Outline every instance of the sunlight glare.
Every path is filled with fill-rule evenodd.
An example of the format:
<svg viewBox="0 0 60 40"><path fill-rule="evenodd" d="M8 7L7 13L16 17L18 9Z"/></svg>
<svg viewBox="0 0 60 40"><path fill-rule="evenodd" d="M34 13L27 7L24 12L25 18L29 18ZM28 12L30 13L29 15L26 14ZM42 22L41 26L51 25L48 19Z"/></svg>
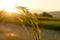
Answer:
<svg viewBox="0 0 60 40"><path fill-rule="evenodd" d="M18 12L16 9L16 3L18 6L18 4L22 6L23 4L24 3L19 3L19 0L18 1L16 0L2 0L0 4L0 10L4 10L8 12ZM22 2L21 0L20 2Z"/></svg>

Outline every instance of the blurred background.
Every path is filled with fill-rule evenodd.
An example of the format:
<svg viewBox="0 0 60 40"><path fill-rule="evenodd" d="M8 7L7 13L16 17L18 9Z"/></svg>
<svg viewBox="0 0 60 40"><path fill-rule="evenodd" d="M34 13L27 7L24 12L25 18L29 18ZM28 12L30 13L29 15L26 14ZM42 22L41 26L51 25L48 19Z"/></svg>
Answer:
<svg viewBox="0 0 60 40"><path fill-rule="evenodd" d="M0 0L0 40L60 40L60 6L59 3L60 5L60 0Z"/></svg>

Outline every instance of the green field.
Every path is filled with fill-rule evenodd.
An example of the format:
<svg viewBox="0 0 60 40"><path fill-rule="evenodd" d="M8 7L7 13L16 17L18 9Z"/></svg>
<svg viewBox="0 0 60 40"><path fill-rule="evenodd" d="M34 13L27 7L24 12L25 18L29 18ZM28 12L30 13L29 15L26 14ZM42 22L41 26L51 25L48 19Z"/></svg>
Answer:
<svg viewBox="0 0 60 40"><path fill-rule="evenodd" d="M0 24L1 22L4 23L8 23L12 24L21 25L21 24L23 20L23 24L26 26L33 26L34 25L32 24L37 22L40 28L47 28L56 29L60 29L60 18L55 18L47 17L35 16L33 16L29 15L31 16L26 15L28 16L21 15L17 16L19 15L17 14L18 15L14 14L16 16L12 17L9 16L7 18L5 15L0 18ZM21 18L21 16L22 16L22 17ZM39 20L36 20L37 19ZM27 24L28 24L29 25L27 25Z"/></svg>
<svg viewBox="0 0 60 40"><path fill-rule="evenodd" d="M53 29L55 29L59 30L60 28L60 18L56 18L44 17L38 17L39 21L39 27L42 28Z"/></svg>

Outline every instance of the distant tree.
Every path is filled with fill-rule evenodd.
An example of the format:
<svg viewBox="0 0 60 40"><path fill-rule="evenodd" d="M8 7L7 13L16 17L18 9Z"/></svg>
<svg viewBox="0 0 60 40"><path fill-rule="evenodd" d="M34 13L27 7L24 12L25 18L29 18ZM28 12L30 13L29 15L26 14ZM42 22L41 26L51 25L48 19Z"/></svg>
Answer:
<svg viewBox="0 0 60 40"><path fill-rule="evenodd" d="M38 16L38 14L36 13L33 14L36 16Z"/></svg>
<svg viewBox="0 0 60 40"><path fill-rule="evenodd" d="M54 17L46 12L44 12L40 15L42 16L49 17Z"/></svg>

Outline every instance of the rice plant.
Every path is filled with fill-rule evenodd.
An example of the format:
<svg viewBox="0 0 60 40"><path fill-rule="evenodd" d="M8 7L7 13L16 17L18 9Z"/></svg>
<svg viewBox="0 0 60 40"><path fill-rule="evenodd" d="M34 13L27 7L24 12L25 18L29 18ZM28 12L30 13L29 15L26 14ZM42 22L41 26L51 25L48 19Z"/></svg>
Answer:
<svg viewBox="0 0 60 40"><path fill-rule="evenodd" d="M23 7L18 7L18 10L20 8L23 11L22 16L23 16L22 21L21 21L21 18L20 21L21 21L23 27L24 26L24 29L26 27L27 30L28 30L25 24L24 24L24 19L26 21L26 23L28 23L29 25L31 25L32 28L33 28L34 36L35 37L35 40L40 40L41 38L40 38L40 35L39 35L40 33L39 32L40 32L40 30L38 26L38 20L36 16L33 15L28 11L29 10ZM28 31L27 32L28 32Z"/></svg>

